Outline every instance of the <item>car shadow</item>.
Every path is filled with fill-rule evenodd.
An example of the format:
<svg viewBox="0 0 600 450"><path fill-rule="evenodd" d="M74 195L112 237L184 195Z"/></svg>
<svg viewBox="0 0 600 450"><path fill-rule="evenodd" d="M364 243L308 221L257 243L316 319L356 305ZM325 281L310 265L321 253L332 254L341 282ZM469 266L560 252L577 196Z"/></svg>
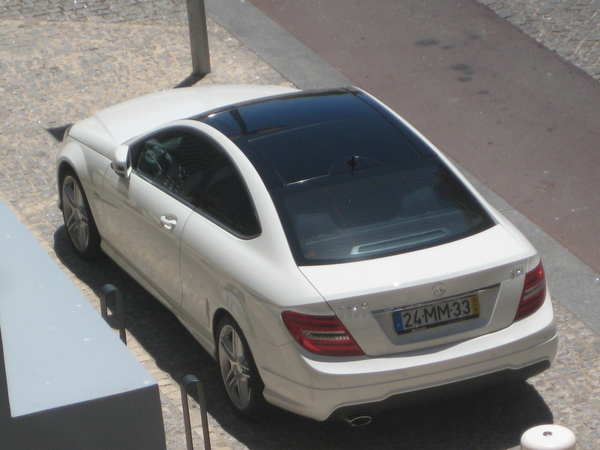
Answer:
<svg viewBox="0 0 600 450"><path fill-rule="evenodd" d="M391 449L428 449L461 450L475 449L505 450L519 445L522 432L536 425L554 422L552 414L542 398L532 386L525 382L512 382L453 398L400 408L376 415L371 425L354 428L337 421L317 422L273 407L268 409L262 418L250 421L241 419L229 408L226 394L220 383L218 366L171 313L105 255L93 262L83 261L73 252L64 225L55 232L55 251L60 261L97 294L105 284L111 283L121 291L126 328L155 360L158 366L179 383L188 374L196 375L204 387L208 413L231 435L252 450L311 450L338 448L362 450L366 448ZM107 301L110 309L115 310L110 297Z"/></svg>
<svg viewBox="0 0 600 450"><path fill-rule="evenodd" d="M51 128L46 128L46 131L58 142L62 142L64 138L65 132L73 125L70 123L68 124Z"/></svg>

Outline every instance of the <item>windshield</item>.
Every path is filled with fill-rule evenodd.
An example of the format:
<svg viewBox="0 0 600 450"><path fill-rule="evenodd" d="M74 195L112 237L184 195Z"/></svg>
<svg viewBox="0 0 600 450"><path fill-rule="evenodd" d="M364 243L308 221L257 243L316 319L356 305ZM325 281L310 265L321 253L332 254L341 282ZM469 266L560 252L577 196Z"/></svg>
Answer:
<svg viewBox="0 0 600 450"><path fill-rule="evenodd" d="M299 265L327 264L354 261L408 252L443 244L475 234L493 226L494 222L479 203L438 157L427 157L340 174L325 176L307 181L290 184L272 192L282 220L291 248Z"/></svg>

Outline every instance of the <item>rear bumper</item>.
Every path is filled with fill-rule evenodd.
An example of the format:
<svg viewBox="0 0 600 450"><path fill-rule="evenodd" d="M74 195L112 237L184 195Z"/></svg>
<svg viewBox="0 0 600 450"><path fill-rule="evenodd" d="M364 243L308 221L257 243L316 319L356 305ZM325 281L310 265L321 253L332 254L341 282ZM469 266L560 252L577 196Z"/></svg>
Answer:
<svg viewBox="0 0 600 450"><path fill-rule="evenodd" d="M316 360L300 354L297 348L290 348L281 355L288 364L281 364L279 370L260 370L266 385L264 396L270 403L299 414L318 420L324 420L354 411L388 406L406 398L427 395L425 391L435 389L441 390L510 378L526 378L547 369L556 355L558 338L549 296L542 308L532 316L497 332L423 352L404 354L393 357L338 361L326 360Z"/></svg>
<svg viewBox="0 0 600 450"><path fill-rule="evenodd" d="M415 404L420 404L454 398L463 395L505 382L516 381L522 381L541 373L550 367L551 361L545 360L517 370L505 370L485 375L475 378L411 392L393 395L382 401L342 407L335 410L329 418L333 420L343 420L353 415L360 414L370 415L378 412L400 407L406 407Z"/></svg>

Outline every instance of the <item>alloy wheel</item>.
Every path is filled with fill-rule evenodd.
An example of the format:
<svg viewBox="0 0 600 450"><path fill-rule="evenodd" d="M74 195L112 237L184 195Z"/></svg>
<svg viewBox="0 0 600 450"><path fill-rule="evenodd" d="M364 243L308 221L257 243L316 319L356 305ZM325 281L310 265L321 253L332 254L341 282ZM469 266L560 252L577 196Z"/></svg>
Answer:
<svg viewBox="0 0 600 450"><path fill-rule="evenodd" d="M63 181L62 190L63 215L70 239L75 247L80 252L85 252L88 248L90 239L89 218L89 214L84 195L78 183L71 175L67 175Z"/></svg>
<svg viewBox="0 0 600 450"><path fill-rule="evenodd" d="M223 381L228 394L235 407L240 411L247 410L252 401L252 372L248 352L241 337L236 329L231 324L225 324L221 329L219 335L219 362Z"/></svg>

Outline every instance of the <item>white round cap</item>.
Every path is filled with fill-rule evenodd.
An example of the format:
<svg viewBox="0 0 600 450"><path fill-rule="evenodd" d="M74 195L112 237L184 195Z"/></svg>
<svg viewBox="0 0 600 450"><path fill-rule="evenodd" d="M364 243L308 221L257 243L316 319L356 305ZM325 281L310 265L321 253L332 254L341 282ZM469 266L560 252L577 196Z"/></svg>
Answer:
<svg viewBox="0 0 600 450"><path fill-rule="evenodd" d="M541 425L530 429L524 433L521 439L521 450L576 450L576 438L573 432L567 428L556 425Z"/></svg>

